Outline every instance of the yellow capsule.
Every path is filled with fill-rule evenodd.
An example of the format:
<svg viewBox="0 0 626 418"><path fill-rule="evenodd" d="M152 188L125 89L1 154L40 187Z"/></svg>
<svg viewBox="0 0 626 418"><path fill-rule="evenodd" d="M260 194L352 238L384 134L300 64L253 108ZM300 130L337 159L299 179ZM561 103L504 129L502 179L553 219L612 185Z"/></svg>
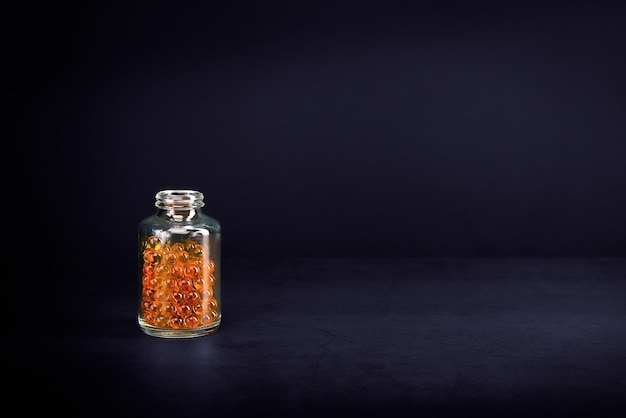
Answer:
<svg viewBox="0 0 626 418"><path fill-rule="evenodd" d="M147 247L157 250L161 249L162 245L162 243L160 239L158 237L154 236L150 236L147 240Z"/></svg>

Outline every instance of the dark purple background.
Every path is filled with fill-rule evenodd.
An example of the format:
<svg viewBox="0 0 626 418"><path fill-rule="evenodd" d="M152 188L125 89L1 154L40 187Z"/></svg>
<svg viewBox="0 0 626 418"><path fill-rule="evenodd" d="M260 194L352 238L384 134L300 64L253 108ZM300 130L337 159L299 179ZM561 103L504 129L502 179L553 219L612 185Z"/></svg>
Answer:
<svg viewBox="0 0 626 418"><path fill-rule="evenodd" d="M617 2L450 2L354 1L332 2L68 2L4 5L5 130L2 193L5 262L2 377L20 411L43 407L66 416L192 416L287 412L289 416L326 416L333 412L371 416L390 414L475 417L624 416L626 197L626 9ZM194 188L206 193L206 211L223 225L223 325L215 335L191 341L165 341L144 336L137 327L137 223L154 213L154 194L162 188Z"/></svg>
<svg viewBox="0 0 626 418"><path fill-rule="evenodd" d="M601 2L524 3L376 2L200 2L189 4L156 2L85 5L78 2L23 8L7 15L15 24L8 51L16 56L9 65L18 72L12 84L11 120L19 127L11 139L26 151L35 171L25 172L25 184L34 187L32 202L40 209L53 205L67 226L95 228L104 242L121 244L120 256L126 254L139 220L153 213L153 195L161 188L196 188L207 194L206 212L223 222L226 256L626 256L626 29L624 8Z"/></svg>

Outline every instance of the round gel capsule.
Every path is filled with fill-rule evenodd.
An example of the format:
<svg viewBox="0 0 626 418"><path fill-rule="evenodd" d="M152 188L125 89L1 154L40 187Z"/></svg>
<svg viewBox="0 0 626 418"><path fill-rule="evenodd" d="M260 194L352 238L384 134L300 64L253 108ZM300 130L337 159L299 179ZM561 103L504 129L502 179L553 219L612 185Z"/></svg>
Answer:
<svg viewBox="0 0 626 418"><path fill-rule="evenodd" d="M159 327L164 327L167 325L168 321L168 317L167 317L163 315L158 315L155 317L154 324L155 325Z"/></svg>
<svg viewBox="0 0 626 418"><path fill-rule="evenodd" d="M171 265L175 263L177 259L177 258L175 253L171 251L165 253L163 259L166 264Z"/></svg>
<svg viewBox="0 0 626 418"><path fill-rule="evenodd" d="M206 313L207 314L203 314L200 319L200 322L204 325L211 324L209 323L213 322L213 318L210 314Z"/></svg>
<svg viewBox="0 0 626 418"><path fill-rule="evenodd" d="M178 329L183 325L183 318L177 315L171 318L170 318L169 322L168 322L171 328Z"/></svg>
<svg viewBox="0 0 626 418"><path fill-rule="evenodd" d="M184 268L182 264L178 263L174 265L173 265L170 270L171 275L176 278L182 277L184 274Z"/></svg>
<svg viewBox="0 0 626 418"><path fill-rule="evenodd" d="M193 278L197 276L200 270L200 268L197 264L193 263L188 265L185 269L185 276L188 277Z"/></svg>
<svg viewBox="0 0 626 418"><path fill-rule="evenodd" d="M218 303L216 298L212 297L208 299L208 300L206 303L207 307L211 310L216 310L218 306Z"/></svg>
<svg viewBox="0 0 626 418"><path fill-rule="evenodd" d="M199 322L199 319L194 315L190 315L184 318L184 325L188 328L192 328L197 326Z"/></svg>
<svg viewBox="0 0 626 418"><path fill-rule="evenodd" d="M197 246L191 251L189 251L189 252L193 258L200 259L204 258L205 252L203 248L199 245L195 245Z"/></svg>
<svg viewBox="0 0 626 418"><path fill-rule="evenodd" d="M164 316L170 317L176 314L176 308L174 304L170 303L164 303L161 307L161 311Z"/></svg>
<svg viewBox="0 0 626 418"><path fill-rule="evenodd" d="M185 249L183 244L179 242L177 242L171 245L171 250L175 253L179 253L184 251Z"/></svg>
<svg viewBox="0 0 626 418"><path fill-rule="evenodd" d="M191 314L192 310L190 306L185 304L181 305L179 305L177 311L182 317L185 317Z"/></svg>
<svg viewBox="0 0 626 418"><path fill-rule="evenodd" d="M196 278L193 283L194 288L198 290L199 291L203 291L207 285L207 281L204 279L200 277L201 278Z"/></svg>
<svg viewBox="0 0 626 418"><path fill-rule="evenodd" d="M200 298L200 294L196 291L195 290L191 290L185 294L185 298L186 302L190 303L194 303Z"/></svg>
<svg viewBox="0 0 626 418"><path fill-rule="evenodd" d="M208 313L208 309L207 308L204 304L200 303L197 303L193 308L193 310L196 315L202 315Z"/></svg>

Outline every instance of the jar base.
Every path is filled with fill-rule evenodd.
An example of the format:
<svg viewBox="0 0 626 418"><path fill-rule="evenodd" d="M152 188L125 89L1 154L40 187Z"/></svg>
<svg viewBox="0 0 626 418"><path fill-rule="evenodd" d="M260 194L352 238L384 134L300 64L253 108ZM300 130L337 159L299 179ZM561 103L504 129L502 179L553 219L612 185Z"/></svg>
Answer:
<svg viewBox="0 0 626 418"><path fill-rule="evenodd" d="M176 329L160 328L147 324L140 319L138 320L141 331L150 336L155 337L173 339L177 339L194 338L209 335L215 333L218 329L221 322L221 317L219 319L205 326L194 328Z"/></svg>

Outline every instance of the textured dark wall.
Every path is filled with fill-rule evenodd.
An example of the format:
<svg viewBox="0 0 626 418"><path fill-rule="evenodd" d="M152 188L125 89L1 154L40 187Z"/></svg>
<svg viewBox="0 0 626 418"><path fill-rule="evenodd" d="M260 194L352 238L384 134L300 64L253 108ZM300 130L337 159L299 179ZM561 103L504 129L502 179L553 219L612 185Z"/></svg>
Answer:
<svg viewBox="0 0 626 418"><path fill-rule="evenodd" d="M27 168L6 177L20 180L20 188L4 189L25 196L25 186L34 188L33 208L48 213L45 222L21 224L20 230L74 241L88 228L119 258L131 263L137 222L154 212L153 196L160 188L196 188L207 194L206 212L223 222L224 256L626 256L626 13L615 3L581 2L503 4L459 2L340 2L146 2L21 6L6 10L11 26L7 37L11 71L8 117L15 128L9 140L27 156ZM20 205L7 206L17 213Z"/></svg>

